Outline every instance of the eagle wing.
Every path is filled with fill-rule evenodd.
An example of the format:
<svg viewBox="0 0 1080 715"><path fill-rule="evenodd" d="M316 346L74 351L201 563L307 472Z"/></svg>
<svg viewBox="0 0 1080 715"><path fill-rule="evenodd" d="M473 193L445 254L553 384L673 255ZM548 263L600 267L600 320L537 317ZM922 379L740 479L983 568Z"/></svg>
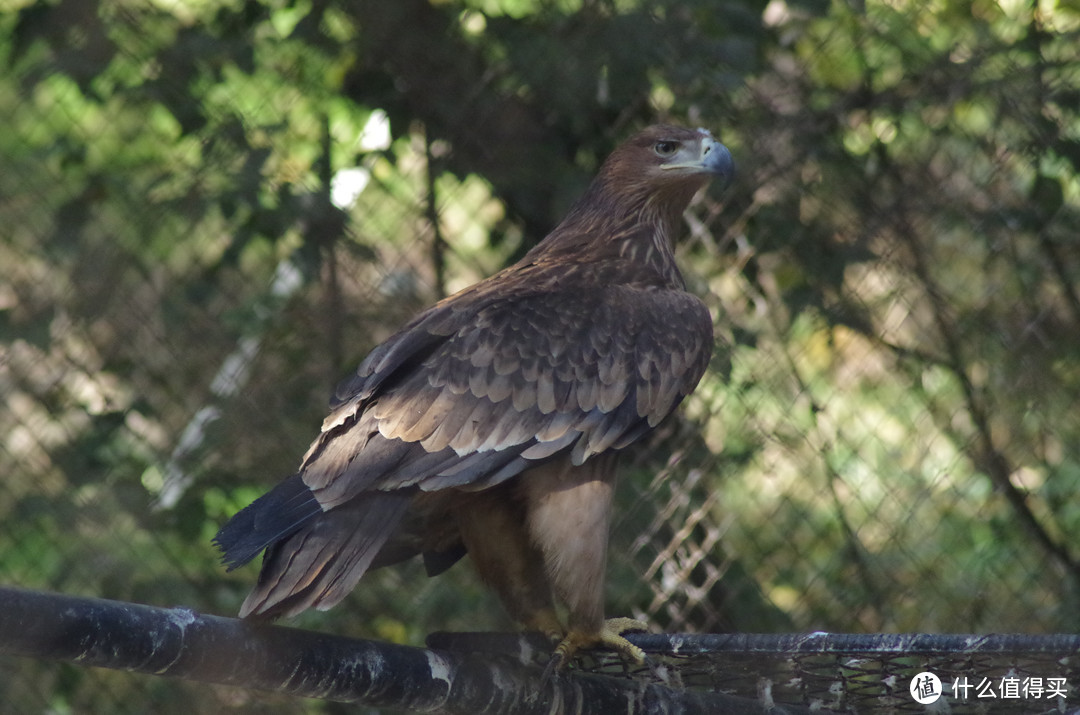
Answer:
<svg viewBox="0 0 1080 715"><path fill-rule="evenodd" d="M683 291L611 285L583 291L510 294L489 302L464 316L451 303L397 335L360 367L357 377L338 391L337 405L305 459L300 472L326 509L366 492L416 487L427 492L445 488L484 489L515 475L540 460L568 452L575 466L601 452L626 446L663 420L696 385L703 373L712 350L711 318L700 300ZM374 450L381 441L395 446ZM371 460L392 452L391 459Z"/></svg>
<svg viewBox="0 0 1080 715"><path fill-rule="evenodd" d="M298 473L236 515L216 537L230 567L238 567L269 546L259 581L241 613L295 614L311 606L329 608L350 591L394 531L414 494L448 489L483 490L556 456L567 456L577 466L597 454L627 446L669 415L701 378L712 351L712 322L703 302L682 290L651 286L575 283L572 290L547 287L527 274L495 276L430 308L369 355L355 375L338 388L322 432L310 448Z"/></svg>

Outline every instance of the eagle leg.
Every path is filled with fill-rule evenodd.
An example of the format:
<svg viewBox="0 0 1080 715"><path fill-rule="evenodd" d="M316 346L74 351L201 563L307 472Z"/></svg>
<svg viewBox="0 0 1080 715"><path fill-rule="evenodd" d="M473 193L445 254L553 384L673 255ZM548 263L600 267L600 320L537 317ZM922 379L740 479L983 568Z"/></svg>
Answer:
<svg viewBox="0 0 1080 715"><path fill-rule="evenodd" d="M554 640L564 637L566 630L556 615L551 586L544 568L543 555L530 540L526 527L525 504L515 495L512 483L505 483L481 492L461 492L450 510L455 516L462 541L481 579L496 592L510 616L528 630L539 631Z"/></svg>
<svg viewBox="0 0 1080 715"><path fill-rule="evenodd" d="M555 594L569 608L569 628L558 642L546 672L561 669L578 651L609 646L629 659L639 663L644 661L645 653L621 636L623 632L648 629L645 624L629 618L604 619L603 604L608 536L614 488L615 455L601 455L577 467L567 460L549 462L523 474L520 482L528 509L528 527L531 540L540 547Z"/></svg>
<svg viewBox="0 0 1080 715"><path fill-rule="evenodd" d="M481 578L498 594L510 616L529 630L540 631L557 643L544 677L564 667L581 650L606 647L639 664L645 661L645 653L621 635L626 632L647 630L646 624L629 618L604 619L604 581L614 483L614 455L600 455L577 467L567 459L549 461L523 473L517 478L480 492L458 492L451 507L462 539ZM569 611L569 628L564 628L554 609L555 596Z"/></svg>

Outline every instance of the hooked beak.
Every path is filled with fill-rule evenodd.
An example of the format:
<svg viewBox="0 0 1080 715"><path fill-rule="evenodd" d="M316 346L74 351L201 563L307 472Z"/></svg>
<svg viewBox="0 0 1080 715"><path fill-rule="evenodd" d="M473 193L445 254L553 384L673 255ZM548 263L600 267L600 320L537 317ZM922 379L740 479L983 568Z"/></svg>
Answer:
<svg viewBox="0 0 1080 715"><path fill-rule="evenodd" d="M712 174L720 181L722 186L727 186L733 178L735 168L732 156L728 148L713 138L710 132L704 129L698 129L702 136L699 146L698 156L681 161L662 165L663 170L684 170L697 171Z"/></svg>

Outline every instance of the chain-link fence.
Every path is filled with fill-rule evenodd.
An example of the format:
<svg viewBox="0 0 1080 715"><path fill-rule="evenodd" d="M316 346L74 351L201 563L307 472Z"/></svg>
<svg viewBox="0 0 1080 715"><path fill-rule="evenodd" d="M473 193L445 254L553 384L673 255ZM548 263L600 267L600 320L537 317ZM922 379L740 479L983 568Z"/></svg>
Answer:
<svg viewBox="0 0 1080 715"><path fill-rule="evenodd" d="M0 267L0 582L26 587L233 614L256 575L252 568L225 575L209 539L228 516L291 472L319 427L331 385L420 308L506 265L552 228L615 143L656 118L708 126L733 150L740 175L727 193L707 192L691 208L678 254L689 284L714 313L719 344L711 368L678 417L625 457L608 581L608 614L636 616L670 632L1072 632L1078 628L1080 488L1080 182L1080 16L1066 4L763 3L338 0L168 3L59 1L10 3L0 18ZM415 563L370 574L342 607L297 618L295 625L410 644L437 630L505 630L512 627L466 566L430 580ZM336 706L11 659L0 663L0 689L19 712L270 711L330 711Z"/></svg>

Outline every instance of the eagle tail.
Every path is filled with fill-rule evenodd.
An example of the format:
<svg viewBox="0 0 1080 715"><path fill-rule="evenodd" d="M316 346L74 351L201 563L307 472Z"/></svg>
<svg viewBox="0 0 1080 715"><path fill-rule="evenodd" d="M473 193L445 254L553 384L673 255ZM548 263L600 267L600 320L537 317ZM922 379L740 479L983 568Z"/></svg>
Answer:
<svg viewBox="0 0 1080 715"><path fill-rule="evenodd" d="M221 528L213 539L213 543L223 552L222 560L229 572L248 563L263 550L294 533L323 511L314 494L304 483L298 473L279 483L276 487L253 502L236 514Z"/></svg>
<svg viewBox="0 0 1080 715"><path fill-rule="evenodd" d="M306 520L290 534L268 546L257 584L241 606L240 617L258 616L262 618L291 617L311 607L325 610L335 605L348 594L371 565L380 550L394 531L409 505L412 494L407 490L366 493L345 504Z"/></svg>

